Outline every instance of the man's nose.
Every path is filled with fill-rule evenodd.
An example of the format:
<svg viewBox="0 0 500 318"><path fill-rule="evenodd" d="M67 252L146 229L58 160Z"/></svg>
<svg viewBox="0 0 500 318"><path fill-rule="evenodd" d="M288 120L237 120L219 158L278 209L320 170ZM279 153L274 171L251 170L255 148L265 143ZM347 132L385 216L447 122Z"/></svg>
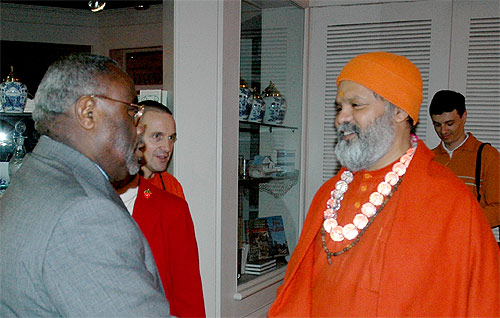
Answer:
<svg viewBox="0 0 500 318"><path fill-rule="evenodd" d="M343 109L338 111L336 116L335 119L336 124L348 123L353 121L352 112L347 108L343 108Z"/></svg>
<svg viewBox="0 0 500 318"><path fill-rule="evenodd" d="M168 138L166 138L163 147L164 145L164 147L167 152L171 152L173 148L173 142Z"/></svg>

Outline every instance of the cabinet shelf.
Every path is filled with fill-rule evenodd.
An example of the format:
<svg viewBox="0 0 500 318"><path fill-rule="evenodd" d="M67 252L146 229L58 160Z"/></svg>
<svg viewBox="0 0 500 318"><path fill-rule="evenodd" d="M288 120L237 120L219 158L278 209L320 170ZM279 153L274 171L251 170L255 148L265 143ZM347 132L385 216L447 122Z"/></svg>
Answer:
<svg viewBox="0 0 500 318"><path fill-rule="evenodd" d="M30 117L31 119L32 113L24 113L26 112L20 113L14 113L4 112L0 112L0 116L5 117Z"/></svg>
<svg viewBox="0 0 500 318"><path fill-rule="evenodd" d="M243 186L263 183L267 183L273 181L288 180L297 178L298 172L294 173L286 173L282 176L267 177L251 178L253 177L243 178L245 179L241 178L238 180L239 185Z"/></svg>
<svg viewBox="0 0 500 318"><path fill-rule="evenodd" d="M242 132L246 132L244 131L251 132L257 131L262 127L268 127L270 131L271 133L273 129L273 128L282 129L288 129L294 131L298 129L298 127L280 125L272 124L257 123L239 120L239 130Z"/></svg>

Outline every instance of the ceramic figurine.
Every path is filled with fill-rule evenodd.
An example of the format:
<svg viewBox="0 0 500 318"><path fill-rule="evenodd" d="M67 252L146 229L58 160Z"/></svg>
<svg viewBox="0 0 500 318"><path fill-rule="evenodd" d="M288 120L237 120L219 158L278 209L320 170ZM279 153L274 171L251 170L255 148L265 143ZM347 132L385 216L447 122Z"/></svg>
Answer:
<svg viewBox="0 0 500 318"><path fill-rule="evenodd" d="M251 110L248 120L249 122L262 123L264 117L266 106L262 98L258 92L256 88L254 88L253 91L253 98Z"/></svg>
<svg viewBox="0 0 500 318"><path fill-rule="evenodd" d="M12 65L10 72L5 81L0 84L0 102L2 105L3 111L7 113L22 113L26 104L28 91L27 86L19 81L19 79L14 76L13 69Z"/></svg>
<svg viewBox="0 0 500 318"><path fill-rule="evenodd" d="M285 117L287 107L287 103L285 98L280 93L276 88L271 80L269 86L264 90L263 95L263 100L266 106L266 108L263 123L268 124L283 125Z"/></svg>
<svg viewBox="0 0 500 318"><path fill-rule="evenodd" d="M252 92L247 83L244 79L240 78L239 104L239 120L240 120L246 121L249 117L252 105Z"/></svg>

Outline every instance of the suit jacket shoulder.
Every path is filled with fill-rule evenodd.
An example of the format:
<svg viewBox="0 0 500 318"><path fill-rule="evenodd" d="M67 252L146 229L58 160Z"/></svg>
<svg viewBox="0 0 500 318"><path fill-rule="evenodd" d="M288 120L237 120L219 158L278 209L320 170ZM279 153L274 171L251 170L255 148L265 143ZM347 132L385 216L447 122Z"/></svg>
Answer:
<svg viewBox="0 0 500 318"><path fill-rule="evenodd" d="M17 316L136 316L169 315L168 303L164 299L153 257L143 236L128 214L120 199L105 176L94 162L73 149L42 135L32 154L24 162L2 200L0 231L0 259L2 290L0 294L0 317Z"/></svg>

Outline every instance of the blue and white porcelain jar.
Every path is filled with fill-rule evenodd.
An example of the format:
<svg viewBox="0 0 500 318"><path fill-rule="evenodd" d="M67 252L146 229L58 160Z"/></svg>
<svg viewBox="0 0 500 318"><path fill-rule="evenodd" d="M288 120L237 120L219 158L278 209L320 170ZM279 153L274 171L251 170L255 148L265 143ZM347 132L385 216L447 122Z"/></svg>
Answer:
<svg viewBox="0 0 500 318"><path fill-rule="evenodd" d="M9 113L23 113L27 100L27 95L28 93L27 86L14 77L13 71L13 67L11 65L11 70L5 81L0 84L0 102L2 106L4 112Z"/></svg>
<svg viewBox="0 0 500 318"><path fill-rule="evenodd" d="M240 78L239 104L239 120L241 120L246 121L248 118L250 114L252 105L252 92L248 85L246 81Z"/></svg>
<svg viewBox="0 0 500 318"><path fill-rule="evenodd" d="M248 119L249 122L262 123L264 117L266 106L262 98L258 92L256 88L254 88L253 91L253 96L251 111L249 116Z"/></svg>
<svg viewBox="0 0 500 318"><path fill-rule="evenodd" d="M287 107L287 103L285 98L280 93L272 82L270 82L269 86L264 90L263 95L264 95L263 100L266 106L266 108L263 123L268 124L283 125L286 113Z"/></svg>

